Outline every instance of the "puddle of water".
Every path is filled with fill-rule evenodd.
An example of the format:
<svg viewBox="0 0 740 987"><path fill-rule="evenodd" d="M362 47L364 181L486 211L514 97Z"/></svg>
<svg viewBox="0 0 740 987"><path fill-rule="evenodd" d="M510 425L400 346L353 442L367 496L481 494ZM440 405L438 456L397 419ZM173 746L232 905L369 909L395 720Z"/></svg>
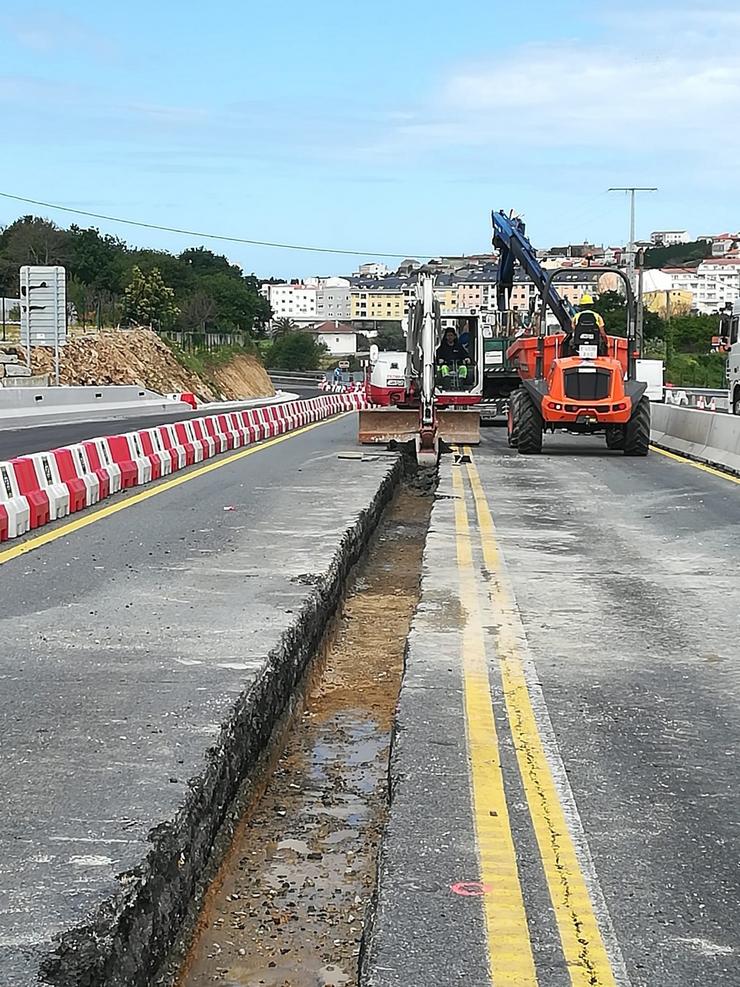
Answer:
<svg viewBox="0 0 740 987"><path fill-rule="evenodd" d="M364 918L375 885L376 853L386 811L388 758L392 720L400 684L406 638L418 596L423 546L432 499L403 490L393 503L365 562L356 574L322 660L322 667L307 689L303 709L297 713L263 795L243 819L204 907L196 937L177 982L180 987L204 987L216 984L244 987L340 987L355 983Z"/></svg>

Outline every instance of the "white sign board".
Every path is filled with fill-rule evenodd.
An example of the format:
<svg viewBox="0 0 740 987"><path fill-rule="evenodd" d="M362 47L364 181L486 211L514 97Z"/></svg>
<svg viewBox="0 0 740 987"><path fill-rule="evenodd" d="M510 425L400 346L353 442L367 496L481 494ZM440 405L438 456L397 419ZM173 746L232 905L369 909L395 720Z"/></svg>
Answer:
<svg viewBox="0 0 740 987"><path fill-rule="evenodd" d="M66 306L66 272L63 266L24 266L20 270L21 343L25 346L46 346L57 348L66 342L67 327Z"/></svg>

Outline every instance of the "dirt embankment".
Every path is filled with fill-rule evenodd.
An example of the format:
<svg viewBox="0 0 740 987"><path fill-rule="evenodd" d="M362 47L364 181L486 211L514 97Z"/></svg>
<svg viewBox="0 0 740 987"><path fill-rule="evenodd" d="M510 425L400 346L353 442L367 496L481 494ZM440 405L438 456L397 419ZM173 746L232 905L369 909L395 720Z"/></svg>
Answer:
<svg viewBox="0 0 740 987"><path fill-rule="evenodd" d="M179 359L173 350L152 330L137 329L129 331L117 330L104 331L93 337L82 337L69 341L62 351L60 370L61 383L71 385L135 384L163 394L190 390L205 400L257 397L274 394L274 388L263 366L256 357L238 352L220 360L217 354ZM36 348L33 353L33 373L54 375L54 355L52 349Z"/></svg>

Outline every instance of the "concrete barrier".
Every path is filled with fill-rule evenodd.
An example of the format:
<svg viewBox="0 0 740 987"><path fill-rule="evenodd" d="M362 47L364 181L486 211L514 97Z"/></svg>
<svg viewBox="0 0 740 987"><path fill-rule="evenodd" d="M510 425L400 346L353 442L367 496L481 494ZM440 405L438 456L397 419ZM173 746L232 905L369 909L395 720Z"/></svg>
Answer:
<svg viewBox="0 0 740 987"><path fill-rule="evenodd" d="M654 404L652 408L652 425L651 438L656 445L740 475L740 417L725 415L670 405Z"/></svg>

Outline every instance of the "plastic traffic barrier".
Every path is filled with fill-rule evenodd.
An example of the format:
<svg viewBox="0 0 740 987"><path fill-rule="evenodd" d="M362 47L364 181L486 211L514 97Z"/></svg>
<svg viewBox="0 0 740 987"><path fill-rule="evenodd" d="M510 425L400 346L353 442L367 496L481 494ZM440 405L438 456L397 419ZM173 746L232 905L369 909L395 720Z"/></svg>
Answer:
<svg viewBox="0 0 740 987"><path fill-rule="evenodd" d="M214 440L217 452L226 452L230 447L230 441L229 437L226 433L219 430L218 424L216 416L208 416L203 419L203 423L208 433Z"/></svg>
<svg viewBox="0 0 740 987"><path fill-rule="evenodd" d="M84 441L82 445L86 452L91 466L95 471L102 470L108 475L110 484L109 493L115 493L122 489L122 473L119 465L113 461L110 450L103 437Z"/></svg>
<svg viewBox="0 0 740 987"><path fill-rule="evenodd" d="M98 486L97 499L105 499L111 494L111 476L110 471L99 465L99 459L96 454L94 461L86 444L80 443L69 447L73 457L83 477L88 475L96 481Z"/></svg>
<svg viewBox="0 0 740 987"><path fill-rule="evenodd" d="M166 450L161 442L159 434L156 429L146 429L137 431L138 440L143 453L152 466L152 479L171 474L176 467L177 457L171 450Z"/></svg>
<svg viewBox="0 0 740 987"><path fill-rule="evenodd" d="M61 481L68 488L70 495L70 512L76 512L98 501L100 494L99 482L89 472L83 474L70 449L64 447L52 450L51 454L55 460Z"/></svg>
<svg viewBox="0 0 740 987"><path fill-rule="evenodd" d="M0 463L0 498L8 520L8 537L13 538L24 534L30 529L30 507L25 497L21 495L12 465L8 462Z"/></svg>
<svg viewBox="0 0 740 987"><path fill-rule="evenodd" d="M44 488L49 499L50 519L54 520L70 515L70 490L61 480L56 460L51 452L32 453L29 457L34 463L37 475L41 484Z"/></svg>
<svg viewBox="0 0 740 987"><path fill-rule="evenodd" d="M28 457L20 457L10 461L10 466L15 476L19 492L28 502L30 513L30 527L34 529L49 522L50 518L50 507L49 498L45 491L41 489L41 484L33 460Z"/></svg>
<svg viewBox="0 0 740 987"><path fill-rule="evenodd" d="M123 489L150 482L201 460L253 442L273 437L340 412L366 405L364 394L327 394L317 398L237 411L226 411L122 434L91 439L70 446L30 455L0 464L0 541L24 535L29 529L83 508Z"/></svg>

